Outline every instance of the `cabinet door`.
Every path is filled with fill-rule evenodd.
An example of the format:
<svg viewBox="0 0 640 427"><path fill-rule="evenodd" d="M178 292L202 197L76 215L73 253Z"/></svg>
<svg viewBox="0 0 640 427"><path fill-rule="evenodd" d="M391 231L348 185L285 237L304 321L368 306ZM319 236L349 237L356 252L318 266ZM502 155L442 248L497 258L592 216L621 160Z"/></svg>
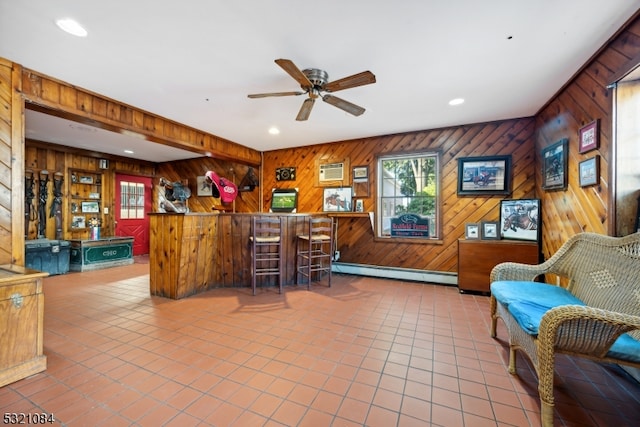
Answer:
<svg viewBox="0 0 640 427"><path fill-rule="evenodd" d="M510 261L531 264L537 264L539 260L539 248L536 242L523 242L503 240L497 241L467 240L459 240L458 263L458 286L461 291L475 291L488 293L490 289L490 272L497 264Z"/></svg>

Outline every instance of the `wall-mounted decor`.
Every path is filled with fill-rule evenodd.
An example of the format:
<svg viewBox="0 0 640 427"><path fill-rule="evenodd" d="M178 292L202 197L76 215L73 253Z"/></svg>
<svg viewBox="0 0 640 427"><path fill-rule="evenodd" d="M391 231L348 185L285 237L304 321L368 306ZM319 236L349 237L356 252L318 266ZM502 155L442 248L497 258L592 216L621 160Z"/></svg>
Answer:
<svg viewBox="0 0 640 427"><path fill-rule="evenodd" d="M469 223L465 224L465 238L468 239L479 239L480 237L480 227L478 223Z"/></svg>
<svg viewBox="0 0 640 427"><path fill-rule="evenodd" d="M341 211L350 212L352 209L352 198L353 192L352 187L336 187L332 188L325 188L323 192L323 212L332 212Z"/></svg>
<svg viewBox="0 0 640 427"><path fill-rule="evenodd" d="M599 147L599 121L597 119L579 129L579 153L584 153Z"/></svg>
<svg viewBox="0 0 640 427"><path fill-rule="evenodd" d="M390 218L390 235L394 237L419 238L428 238L430 234L430 225L429 218L413 213L404 213Z"/></svg>
<svg viewBox="0 0 640 427"><path fill-rule="evenodd" d="M502 237L499 231L500 223L495 221L482 221L481 226L481 239L486 240L498 240Z"/></svg>
<svg viewBox="0 0 640 427"><path fill-rule="evenodd" d="M511 156L487 156L485 157L467 157L458 159L458 182L457 195L508 195L511 191Z"/></svg>
<svg viewBox="0 0 640 427"><path fill-rule="evenodd" d="M99 213L99 202L92 202L84 201L86 202L81 202L81 211L84 213Z"/></svg>
<svg viewBox="0 0 640 427"><path fill-rule="evenodd" d="M600 176L599 167L599 160L600 156L597 155L589 159L583 161L579 163L579 182L581 187L591 186L599 183Z"/></svg>
<svg viewBox="0 0 640 427"><path fill-rule="evenodd" d="M275 175L276 181L291 181L296 179L296 168L294 167L283 167L279 168L276 168Z"/></svg>
<svg viewBox="0 0 640 427"><path fill-rule="evenodd" d="M206 178L206 176L197 176L196 180L197 182L197 196L207 196L211 197L212 195L212 185L210 181L208 182Z"/></svg>
<svg viewBox="0 0 640 427"><path fill-rule="evenodd" d="M93 176L80 175L79 180L80 183L87 184L93 184L94 180ZM73 178L72 179L73 181Z"/></svg>
<svg viewBox="0 0 640 427"><path fill-rule="evenodd" d="M517 200L502 200L500 203L500 233L502 238L509 239L535 241L539 241L541 228L540 217L540 199L519 199Z"/></svg>
<svg viewBox="0 0 640 427"><path fill-rule="evenodd" d="M568 139L565 138L547 147L542 150L543 168L543 181L542 188L546 190L567 189L567 156L568 152L567 148L568 144Z"/></svg>
<svg viewBox="0 0 640 427"><path fill-rule="evenodd" d="M85 217L83 216L74 216L72 217L71 226L73 228L84 228L86 227L85 222Z"/></svg>
<svg viewBox="0 0 640 427"><path fill-rule="evenodd" d="M354 212L364 212L364 201L361 199L357 199L355 202Z"/></svg>
<svg viewBox="0 0 640 427"><path fill-rule="evenodd" d="M369 197L369 181L368 166L357 166L353 167L352 174L353 185L354 191L354 197Z"/></svg>

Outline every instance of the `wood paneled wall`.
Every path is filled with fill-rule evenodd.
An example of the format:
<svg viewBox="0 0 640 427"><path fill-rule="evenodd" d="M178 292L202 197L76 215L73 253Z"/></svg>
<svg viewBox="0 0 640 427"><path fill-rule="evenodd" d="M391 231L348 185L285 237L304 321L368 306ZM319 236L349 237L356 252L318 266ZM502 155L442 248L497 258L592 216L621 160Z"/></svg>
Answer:
<svg viewBox="0 0 640 427"><path fill-rule="evenodd" d="M115 173L146 176L155 176L155 164L148 162L105 155L97 157L76 149L27 140L24 156L25 168L33 170L37 178L39 172L44 170L48 171L51 177L57 172L63 173L64 180L62 201L63 213L63 239L89 239L89 229L69 230L67 225L70 213L68 208L69 204L69 169L74 169L103 174L102 183L102 198L101 209L105 207L109 208L109 215L102 214L102 236L115 236ZM53 188L51 182L48 186L46 238L55 240L55 218L49 218L49 212L50 206L53 199ZM35 239L37 235L37 221L30 221L28 239ZM109 159L109 169L99 169L98 163L99 158ZM38 193L39 189L37 182L33 189L37 196L32 203L37 210Z"/></svg>
<svg viewBox="0 0 640 427"><path fill-rule="evenodd" d="M221 160L209 157L158 164L157 178L163 177L171 181L182 181L186 180L192 194L188 202L189 208L192 212L210 212L217 210L228 212L259 212L260 187L256 187L253 191L239 192L234 203L222 204L219 198L214 198L210 196L197 196L197 176L204 176L206 172L210 170L214 171L220 176L233 181L236 185L240 184L250 168L254 168L254 173L259 177L259 168L240 163ZM157 206L156 200L153 206Z"/></svg>
<svg viewBox="0 0 640 427"><path fill-rule="evenodd" d="M271 188L298 187L300 191L298 211L304 213L322 211L323 187L317 184L318 164L348 159L349 166L368 166L370 175L370 196L363 199L365 211L374 211L376 191L376 159L379 154L404 153L436 150L441 152L441 193L442 239L439 243L431 242L410 243L376 239L368 217L339 217L338 248L341 252L341 261L362 264L453 272L457 272L457 239L464 237L465 222L498 221L501 196L469 196L461 197L457 195L458 158L472 156L512 155L513 181L511 198L534 197L535 191L534 118L524 118L511 120L383 136L268 152L264 153L264 175L262 188L264 200L263 209L268 210ZM275 168L295 166L297 170L297 180L276 182L275 177ZM350 185L350 176L341 185Z"/></svg>
<svg viewBox="0 0 640 427"><path fill-rule="evenodd" d="M606 234L612 234L611 226L612 214L609 210L612 194L611 184L613 104L612 91L606 87L614 76L634 58L640 56L640 18L636 18L577 74L536 116L537 136L535 146L536 156L536 193L540 195L542 203L543 238L543 253L547 258L556 251L562 243L575 234L584 231ZM569 138L568 175L568 189L561 191L543 191L542 186L542 161L540 154L542 149L563 138ZM582 154L578 152L578 132L580 128L596 119L600 120L600 146L598 150ZM580 188L578 177L578 163L595 155L600 155L600 185Z"/></svg>
<svg viewBox="0 0 640 427"><path fill-rule="evenodd" d="M0 58L0 264L13 263L24 266L24 178L22 160L24 156L24 147L22 143L24 136L22 102L19 93L21 89L21 68L10 62Z"/></svg>

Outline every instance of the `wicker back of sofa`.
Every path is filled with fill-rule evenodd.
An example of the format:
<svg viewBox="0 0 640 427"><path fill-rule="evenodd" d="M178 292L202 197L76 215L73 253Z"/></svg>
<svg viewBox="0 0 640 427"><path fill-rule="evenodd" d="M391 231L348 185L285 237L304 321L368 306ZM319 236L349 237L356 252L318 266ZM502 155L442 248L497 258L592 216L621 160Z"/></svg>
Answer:
<svg viewBox="0 0 640 427"><path fill-rule="evenodd" d="M544 263L548 265L548 272L569 278L568 290L589 306L633 315L640 316L640 232L624 237L613 237L592 233L580 233L571 238L550 258ZM636 339L640 339L640 332L631 333Z"/></svg>

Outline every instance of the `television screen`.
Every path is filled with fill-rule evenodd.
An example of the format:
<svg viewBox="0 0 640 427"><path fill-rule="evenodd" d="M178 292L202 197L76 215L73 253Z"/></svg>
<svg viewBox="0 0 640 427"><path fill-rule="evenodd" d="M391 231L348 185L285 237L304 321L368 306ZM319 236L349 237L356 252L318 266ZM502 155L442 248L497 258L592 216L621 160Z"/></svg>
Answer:
<svg viewBox="0 0 640 427"><path fill-rule="evenodd" d="M296 212L297 206L297 197L298 193L297 189L275 189L272 191L272 195L270 211L273 212Z"/></svg>

